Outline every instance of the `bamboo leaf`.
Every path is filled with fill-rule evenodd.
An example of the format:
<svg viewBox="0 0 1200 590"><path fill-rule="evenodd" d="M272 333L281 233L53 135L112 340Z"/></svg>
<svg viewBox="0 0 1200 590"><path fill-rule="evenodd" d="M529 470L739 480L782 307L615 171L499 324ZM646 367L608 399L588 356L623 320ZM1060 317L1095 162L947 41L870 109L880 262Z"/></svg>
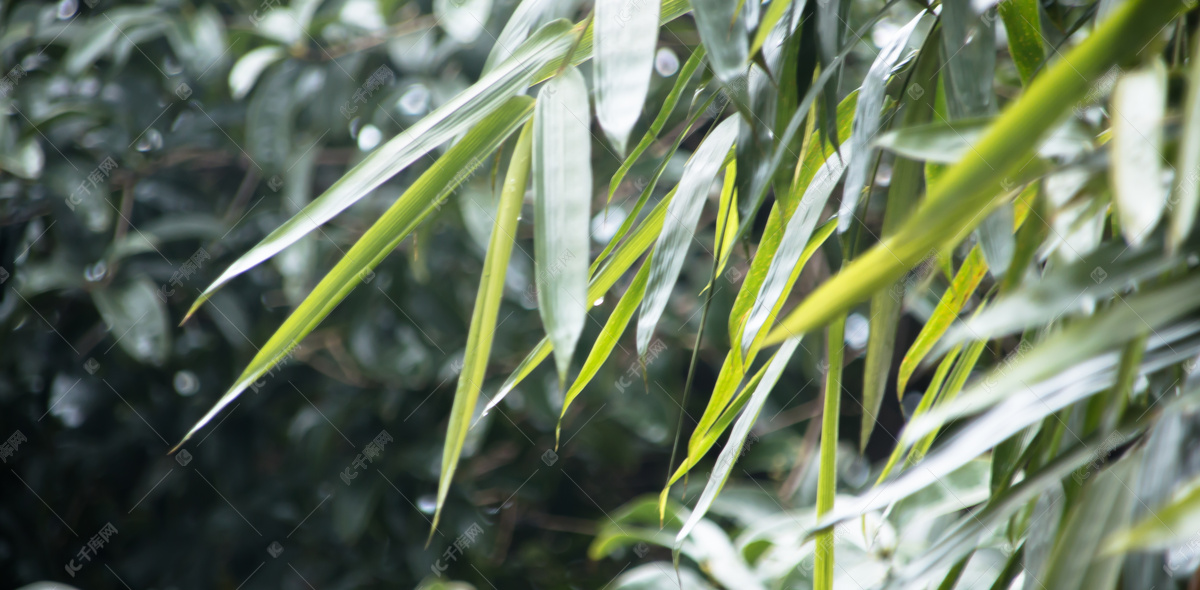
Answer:
<svg viewBox="0 0 1200 590"><path fill-rule="evenodd" d="M734 465L741 456L745 442L769 395L800 342L798 338L786 341L774 355L736 422L728 440L718 457L703 492L692 512L675 538L674 550L679 551L682 544L700 520L704 517L726 482Z"/></svg>
<svg viewBox="0 0 1200 590"><path fill-rule="evenodd" d="M1044 50L1038 0L1006 0L999 3L997 10L1004 23L1010 54L1021 78L1023 84L1027 85L1044 59Z"/></svg>
<svg viewBox="0 0 1200 590"><path fill-rule="evenodd" d="M1194 479L1180 487L1168 501L1159 506L1154 507L1150 514L1132 525L1115 532L1106 539L1102 549L1106 552L1111 553L1155 550L1169 548L1191 537L1200 525L1200 479Z"/></svg>
<svg viewBox="0 0 1200 590"><path fill-rule="evenodd" d="M603 296L619 279L654 243L662 228L668 206L674 193L667 195L648 215L632 236L616 249L609 261L591 279L588 289L588 301L594 301ZM488 402L485 411L489 411L498 404L544 360L551 354L552 346L548 338L544 338L528 354L506 380L495 395Z"/></svg>
<svg viewBox="0 0 1200 590"><path fill-rule="evenodd" d="M433 6L435 15L438 23L452 39L462 44L472 44L484 29L492 8L492 0L434 0Z"/></svg>
<svg viewBox="0 0 1200 590"><path fill-rule="evenodd" d="M577 69L568 67L557 77L548 82L540 94L534 117L533 148L533 179L535 206L535 257L538 309L554 350L560 384L564 381L590 305L587 298L590 206L592 189L590 115L586 83Z"/></svg>
<svg viewBox="0 0 1200 590"><path fill-rule="evenodd" d="M632 167L657 138L677 105L683 92L699 67L703 62L704 50L702 45L698 45L692 54L679 71L675 82L663 103L658 114L643 137L613 175L610 182L607 201L611 202L612 198L620 184ZM673 151L664 156L664 162L669 159Z"/></svg>
<svg viewBox="0 0 1200 590"><path fill-rule="evenodd" d="M434 534L465 442L488 364L499 307L504 294L505 277L512 251L531 166L532 125L526 124L518 138L506 175L484 262L484 266L471 319L463 364L458 380L444 445L436 508L431 526L430 537Z"/></svg>
<svg viewBox="0 0 1200 590"><path fill-rule="evenodd" d="M870 68L860 88L852 131L848 141L849 161L839 213L838 233L842 234L850 227L870 170L874 168L875 152L871 142L880 129L887 81L910 46L921 44L935 18L926 11L922 10L896 33L892 40L882 48Z"/></svg>
<svg viewBox="0 0 1200 590"><path fill-rule="evenodd" d="M817 172L807 187L796 211L788 222L786 229L746 321L741 339L742 355L747 358L751 347L758 339L759 331L773 324L779 303L785 291L793 284L798 276L801 256L807 245L829 198L846 168L846 164L853 156L847 143L840 152L830 157Z"/></svg>
<svg viewBox="0 0 1200 590"><path fill-rule="evenodd" d="M658 32L659 2L644 0L597 0L595 8L595 28L594 73L597 119L619 154L625 153L626 144L645 102L653 69Z"/></svg>
<svg viewBox="0 0 1200 590"><path fill-rule="evenodd" d="M645 293L650 267L649 263L644 263L615 307L595 341L590 352L574 382L566 394L556 430L556 449L561 431L561 423L570 405L588 384L609 356L626 328L634 312L641 303Z"/></svg>
<svg viewBox="0 0 1200 590"><path fill-rule="evenodd" d="M1196 218L1197 208L1200 204L1200 37L1198 37L1191 56L1187 73L1187 89L1186 98L1183 106L1184 116L1174 188L1174 193L1171 198L1170 223L1167 242L1168 250L1174 253L1190 234Z"/></svg>
<svg viewBox="0 0 1200 590"><path fill-rule="evenodd" d="M788 13L788 9L792 7L792 0L772 0L758 25L757 31L749 49L749 55L754 56L761 49L777 23ZM798 12L803 11L808 0L802 0L792 9Z"/></svg>
<svg viewBox="0 0 1200 590"><path fill-rule="evenodd" d="M713 71L720 80L729 83L745 75L749 51L749 45L745 25L737 3L726 0L691 0L697 28Z"/></svg>
<svg viewBox="0 0 1200 590"><path fill-rule="evenodd" d="M721 194L719 200L714 243L714 252L719 262L716 269L715 276L721 276L734 244L733 240L739 223L738 216L736 186L736 160L726 167Z"/></svg>
<svg viewBox="0 0 1200 590"><path fill-rule="evenodd" d="M384 213L320 282L262 347L236 381L209 411L188 432L178 444L185 442L259 378L283 359L361 282L371 280L374 268L451 192L511 134L528 119L533 109L532 100L527 97L514 97L473 128L410 186Z"/></svg>
<svg viewBox="0 0 1200 590"><path fill-rule="evenodd" d="M248 94L263 71L268 67L286 56L285 48L275 45L268 45L248 52L239 59L231 69L227 79L231 95L236 100L240 100Z"/></svg>
<svg viewBox="0 0 1200 590"><path fill-rule="evenodd" d="M512 95L528 86L538 69L567 50L574 38L570 24L560 20L545 25L519 48L512 57L467 89L371 153L299 213L277 228L250 250L241 256L201 293L188 312L188 318L217 290L234 278L275 255L368 194L396 174L438 146L452 139L496 112Z"/></svg>
<svg viewBox="0 0 1200 590"><path fill-rule="evenodd" d="M1126 73L1119 78L1113 92L1112 111L1111 171L1114 199L1122 233L1127 243L1137 245L1142 243L1159 221L1166 203L1166 191L1162 181L1163 159L1163 133L1162 129L1167 97L1167 70L1161 59L1156 59L1149 66Z"/></svg>
<svg viewBox="0 0 1200 590"><path fill-rule="evenodd" d="M898 370L897 387L898 395L902 396L910 377L921 362L955 320L965 304L973 294L987 272L987 264L984 259L981 248L977 245L970 252L932 314L905 355Z"/></svg>
<svg viewBox="0 0 1200 590"><path fill-rule="evenodd" d="M938 178L924 203L894 236L887 238L853 261L799 304L767 338L767 345L778 343L790 335L804 333L824 324L898 278L926 257L931 248L941 249L958 242L997 205L1003 184L1018 183L1025 174L1036 175L1035 164L1028 163L1028 154L1071 105L1086 95L1091 82L1153 38L1182 9L1182 1L1129 0L1061 60L1034 79L1026 92L1006 108L977 147Z"/></svg>
<svg viewBox="0 0 1200 590"><path fill-rule="evenodd" d="M658 321L662 314L678 277L711 185L731 148L737 135L737 117L729 117L719 124L701 144L685 166L675 197L671 200L660 236L656 241L646 296L642 304L637 329L637 345L639 356L645 356Z"/></svg>

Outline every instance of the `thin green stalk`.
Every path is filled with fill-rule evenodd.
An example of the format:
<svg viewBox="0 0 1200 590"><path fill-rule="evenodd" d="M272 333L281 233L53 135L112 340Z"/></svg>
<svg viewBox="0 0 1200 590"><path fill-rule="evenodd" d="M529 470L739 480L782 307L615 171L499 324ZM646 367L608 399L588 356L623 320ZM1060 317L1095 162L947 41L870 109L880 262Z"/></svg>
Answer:
<svg viewBox="0 0 1200 590"><path fill-rule="evenodd" d="M819 518L833 508L836 490L838 425L844 351L844 332L846 317L844 313L834 319L828 328L827 343L827 367L820 445L820 463L816 504L816 513ZM814 590L831 590L833 586L834 546L834 532L832 528L819 532L816 538L814 580Z"/></svg>

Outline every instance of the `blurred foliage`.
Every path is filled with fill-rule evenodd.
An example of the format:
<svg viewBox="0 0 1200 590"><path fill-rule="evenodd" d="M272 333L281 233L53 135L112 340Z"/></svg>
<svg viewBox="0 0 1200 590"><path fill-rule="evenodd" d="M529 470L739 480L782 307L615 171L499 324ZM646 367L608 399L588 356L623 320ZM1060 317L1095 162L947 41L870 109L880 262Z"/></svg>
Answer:
<svg viewBox="0 0 1200 590"><path fill-rule="evenodd" d="M1194 233L1200 153L1200 64L1192 54L1198 12L1179 0L944 2L862 0L664 3L653 59L630 59L651 72L645 98L620 87L624 66L606 71L618 83L586 145L565 146L591 170L592 208L573 212L590 226L587 263L598 258L627 218L640 229L674 198L694 199L695 227L669 220L648 266L681 259L677 280L652 272L646 301L665 302L661 319L638 328L622 334L563 418L564 384L545 362L488 411L475 404L455 477L429 544L452 406L512 141L454 175L452 191L376 268L363 267L344 302L174 454L168 453L230 388L318 283L454 143L436 146L375 185L352 184L349 209L221 288L221 273L344 180L498 68L533 30L556 32L583 76L547 56L528 76L599 82L591 62L593 2L569 0L243 0L239 2L4 1L0 10L0 309L0 437L4 442L0 492L0 582L11 588L49 579L82 588L424 587L429 588L769 588L860 587L1135 588L1184 586L1195 569L1197 383L1188 377L1200 348ZM537 189L524 201L480 392L488 403L545 335L536 285L558 283L535 265ZM634 278L626 271L590 307L573 360L576 369ZM642 109L631 135L606 124L631 99ZM822 404L823 380L843 373L841 404ZM817 464L823 405L837 428ZM628 161L617 151L650 129L654 137ZM677 442L704 416L712 439ZM774 376L753 371L783 339ZM816 507L817 489L837 490L830 513ZM816 574L826 548L833 580ZM823 326L846 324L822 347ZM207 287L213 296L180 324ZM568 156L551 151L536 160L553 165ZM736 135L736 148L702 143ZM724 182L697 182L706 167Z"/></svg>

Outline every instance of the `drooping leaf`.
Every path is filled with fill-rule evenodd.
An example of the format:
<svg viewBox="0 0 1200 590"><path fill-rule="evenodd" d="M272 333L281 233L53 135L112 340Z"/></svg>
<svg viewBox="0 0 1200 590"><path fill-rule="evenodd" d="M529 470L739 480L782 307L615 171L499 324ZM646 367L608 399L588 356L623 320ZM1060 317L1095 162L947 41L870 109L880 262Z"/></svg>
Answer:
<svg viewBox="0 0 1200 590"><path fill-rule="evenodd" d="M758 340L759 330L773 325L779 302L786 288L794 284L798 271L797 266L831 195L853 154L849 152L850 147L847 143L839 153L829 157L807 186L798 207L788 223L754 303L745 321L741 342L743 357L748 357L750 347Z"/></svg>
<svg viewBox="0 0 1200 590"><path fill-rule="evenodd" d="M362 198L396 174L436 147L452 139L494 113L515 93L529 85L538 69L567 50L574 38L570 24L565 21L555 21L544 26L520 47L513 56L470 87L371 153L298 214L273 231L253 248L241 256L201 293L189 311L188 317L217 290L234 278L276 254Z"/></svg>
<svg viewBox="0 0 1200 590"><path fill-rule="evenodd" d="M647 95L654 64L660 6L658 2L645 0L598 0L595 7L594 77L597 119L619 154L624 154L628 138L640 114Z"/></svg>
<svg viewBox="0 0 1200 590"><path fill-rule="evenodd" d="M644 263L615 307L595 341L578 375L565 396L556 431L556 448L561 429L561 423L570 405L588 384L612 352L644 296L650 268L650 264Z"/></svg>
<svg viewBox="0 0 1200 590"><path fill-rule="evenodd" d="M951 2L943 5L941 30L943 38L942 51L945 57L944 88L946 92L949 119L954 120L962 118L989 115L995 106L992 102L993 94L993 80L995 73L995 43L994 12L990 9L980 13L968 2Z"/></svg>
<svg viewBox="0 0 1200 590"><path fill-rule="evenodd" d="M613 175L609 185L608 198L610 202L621 182L632 167L657 138L659 134L677 105L684 90L699 67L703 62L704 50L702 45L698 45L678 73L675 83L665 99L656 117L643 137Z"/></svg>
<svg viewBox="0 0 1200 590"><path fill-rule="evenodd" d="M745 76L749 50L747 31L737 4L726 0L691 0L698 31L714 73L721 80L727 84Z"/></svg>
<svg viewBox="0 0 1200 590"><path fill-rule="evenodd" d="M436 508L431 526L430 537L434 534L465 442L488 364L500 303L504 295L505 278L516 236L518 223L530 172L533 135L532 125L526 124L519 136L506 174L484 262L484 266L472 314L462 369L459 375L444 445Z"/></svg>
<svg viewBox="0 0 1200 590"><path fill-rule="evenodd" d="M261 348L235 382L208 412L188 431L179 444L185 442L260 377L288 355L359 283L373 278L373 268L381 261L469 175L464 174L480 164L510 135L528 119L533 109L532 100L527 97L512 97L491 115L473 128L410 186L359 239L340 261L326 275Z"/></svg>
<svg viewBox="0 0 1200 590"><path fill-rule="evenodd" d="M646 354L656 326L678 277L711 185L731 148L737 135L737 117L729 117L719 124L701 144L685 166L677 191L668 208L662 231L655 245L647 291L643 301L637 327L637 345L639 357Z"/></svg>
<svg viewBox="0 0 1200 590"><path fill-rule="evenodd" d="M721 276L734 244L733 239L739 224L738 217L736 186L736 161L726 166L722 189L719 201L714 242L714 253L718 260L718 264L714 276Z"/></svg>
<svg viewBox="0 0 1200 590"><path fill-rule="evenodd" d="M898 370L897 385L898 395L902 396L910 377L945 332L956 319L966 303L973 294L987 272L987 265L983 258L982 249L977 245L970 252L931 315L904 357Z"/></svg>
<svg viewBox="0 0 1200 590"><path fill-rule="evenodd" d="M167 310L158 288L148 278L142 277L128 282L111 284L105 288L92 291L92 298L115 344L137 361L153 365L161 365L167 358L171 350L169 324Z"/></svg>
<svg viewBox="0 0 1200 590"><path fill-rule="evenodd" d="M1126 242L1136 246L1146 240L1151 230L1157 225L1166 204L1166 188L1162 183L1163 157L1163 125L1167 96L1167 69L1159 58L1146 67L1125 73L1118 80L1112 96L1113 123L1111 149L1111 173L1115 206L1119 215L1121 230Z"/></svg>
<svg viewBox="0 0 1200 590"><path fill-rule="evenodd" d="M548 82L539 95L534 117L533 148L533 179L535 210L535 256L538 309L547 333L553 345L560 383L564 381L590 305L587 298L590 208L592 194L590 113L586 83L577 69L568 67L557 77Z"/></svg>
<svg viewBox="0 0 1200 590"><path fill-rule="evenodd" d="M785 342L773 356L761 378L736 422L727 442L718 457L701 496L687 520L675 538L675 550L679 550L691 531L705 515L728 479L734 465L743 453L743 446L768 397L800 342L798 338Z"/></svg>
<svg viewBox="0 0 1200 590"><path fill-rule="evenodd" d="M588 300L593 301L603 296L636 261L652 246L659 235L665 219L667 208L673 196L673 192L667 195L646 217L636 231L619 247L615 250L611 258L593 276L588 287ZM485 407L485 411L489 411L498 404L544 360L551 354L552 346L548 338L544 337L513 371Z"/></svg>
<svg viewBox="0 0 1200 590"><path fill-rule="evenodd" d="M893 361L896 332L903 306L906 287L905 281L896 281L890 288L878 291L871 297L870 312L870 327L863 371L862 408L862 425L860 431L860 450L864 450L875 427ZM897 157L894 161L881 230L881 236L891 236L908 216L916 205L923 190L923 162L909 158ZM938 49L940 35L929 35L926 40L904 97L904 112L901 126L908 128L928 122L933 116L932 106L934 93L925 91L935 87L940 63Z"/></svg>
<svg viewBox="0 0 1200 590"><path fill-rule="evenodd" d="M843 234L851 225L863 190L868 180L868 172L873 169L875 151L871 144L879 130L883 113L886 85L898 63L905 55L911 44L921 44L934 19L933 15L922 10L896 33L894 37L882 48L872 64L860 88L852 131L848 141L849 161L839 213L839 234Z"/></svg>

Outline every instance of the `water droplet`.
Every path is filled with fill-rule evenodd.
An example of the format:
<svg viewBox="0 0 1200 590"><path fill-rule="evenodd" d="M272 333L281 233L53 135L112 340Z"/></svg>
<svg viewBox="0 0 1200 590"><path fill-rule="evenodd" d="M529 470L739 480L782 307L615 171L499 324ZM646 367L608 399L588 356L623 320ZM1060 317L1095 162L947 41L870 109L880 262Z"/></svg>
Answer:
<svg viewBox="0 0 1200 590"><path fill-rule="evenodd" d="M420 511L426 514L433 514L436 508L436 498L432 495L423 495L417 499L417 506Z"/></svg>
<svg viewBox="0 0 1200 590"><path fill-rule="evenodd" d="M670 49L665 47L658 50L655 56L655 69L661 77L669 77L675 74L679 69L680 65L679 60L675 53Z"/></svg>
<svg viewBox="0 0 1200 590"><path fill-rule="evenodd" d="M144 132L137 142L135 148L141 152L148 152L152 150L156 150L162 147L163 139L161 133L156 129L152 127Z"/></svg>
<svg viewBox="0 0 1200 590"><path fill-rule="evenodd" d="M86 280L90 282L97 282L103 279L107 272L107 265L103 260L95 263L85 269L84 275Z"/></svg>
<svg viewBox="0 0 1200 590"><path fill-rule="evenodd" d="M424 114L429 107L431 97L430 92L423 84L412 84L403 94L398 100L397 105L402 114L410 116L419 116Z"/></svg>
<svg viewBox="0 0 1200 590"><path fill-rule="evenodd" d="M356 139L360 130L362 126L362 121L361 117L355 117L350 123L348 128L351 139Z"/></svg>
<svg viewBox="0 0 1200 590"><path fill-rule="evenodd" d="M75 15L78 9L78 4L77 0L60 0L57 6L56 15L61 20L69 19Z"/></svg>
<svg viewBox="0 0 1200 590"><path fill-rule="evenodd" d="M594 301L593 306L599 306L604 303L604 299L605 298L601 297L597 299Z"/></svg>
<svg viewBox="0 0 1200 590"><path fill-rule="evenodd" d="M358 135L357 141L359 149L364 152L372 150L379 144L382 139L382 133L378 128L373 125L368 124L362 128Z"/></svg>
<svg viewBox="0 0 1200 590"><path fill-rule="evenodd" d="M153 343L151 338L146 335L139 335L133 339L134 349L140 357L149 357L153 351Z"/></svg>
<svg viewBox="0 0 1200 590"><path fill-rule="evenodd" d="M174 389L182 396L190 396L196 393L199 388L199 379L192 371L186 370L181 370L175 374L173 381Z"/></svg>

